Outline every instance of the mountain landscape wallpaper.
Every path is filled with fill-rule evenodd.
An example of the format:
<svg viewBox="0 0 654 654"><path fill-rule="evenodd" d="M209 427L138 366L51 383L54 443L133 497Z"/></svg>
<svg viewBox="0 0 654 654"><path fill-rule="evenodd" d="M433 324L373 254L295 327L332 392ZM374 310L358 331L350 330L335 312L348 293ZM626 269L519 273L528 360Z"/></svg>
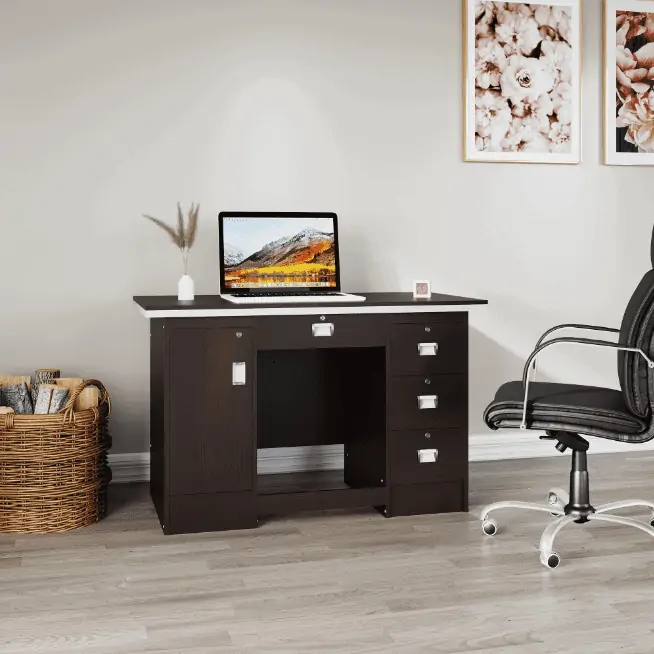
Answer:
<svg viewBox="0 0 654 654"><path fill-rule="evenodd" d="M332 219L327 218L299 219L263 219L231 218L224 221L224 247L225 285L229 288L256 288L292 286L297 287L336 287L335 243Z"/></svg>

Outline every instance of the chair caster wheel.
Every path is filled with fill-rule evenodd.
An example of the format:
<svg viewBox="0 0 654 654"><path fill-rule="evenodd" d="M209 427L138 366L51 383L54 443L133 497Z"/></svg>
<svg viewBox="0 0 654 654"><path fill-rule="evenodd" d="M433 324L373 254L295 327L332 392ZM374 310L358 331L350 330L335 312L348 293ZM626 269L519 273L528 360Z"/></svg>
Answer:
<svg viewBox="0 0 654 654"><path fill-rule="evenodd" d="M554 518L565 514L565 507L569 500L565 491L556 489L550 491L548 494L548 507L555 510L549 511Z"/></svg>
<svg viewBox="0 0 654 654"><path fill-rule="evenodd" d="M483 533L487 536L496 536L498 529L498 524L493 520L488 518L482 522L482 527Z"/></svg>
<svg viewBox="0 0 654 654"><path fill-rule="evenodd" d="M557 553L553 552L541 552L541 563L546 567L550 569L556 569L560 565L561 559Z"/></svg>

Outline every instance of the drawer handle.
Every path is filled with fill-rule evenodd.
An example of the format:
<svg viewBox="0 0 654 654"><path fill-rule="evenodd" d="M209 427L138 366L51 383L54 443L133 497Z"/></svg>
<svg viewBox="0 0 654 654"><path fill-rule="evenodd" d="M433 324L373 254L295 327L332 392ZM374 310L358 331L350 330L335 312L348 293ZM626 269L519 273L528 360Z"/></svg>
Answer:
<svg viewBox="0 0 654 654"><path fill-rule="evenodd" d="M333 335L334 331L334 323L313 323L312 326L312 335L315 337L329 337Z"/></svg>
<svg viewBox="0 0 654 654"><path fill-rule="evenodd" d="M438 449L422 449L417 451L418 457L418 461L420 464L431 463L436 463L438 459L439 454Z"/></svg>
<svg viewBox="0 0 654 654"><path fill-rule="evenodd" d="M418 397L418 406L419 410L434 409L438 408L438 395L423 395Z"/></svg>
<svg viewBox="0 0 654 654"><path fill-rule="evenodd" d="M232 371L232 384L235 386L246 385L246 362L233 362Z"/></svg>
<svg viewBox="0 0 654 654"><path fill-rule="evenodd" d="M418 349L419 356L436 356L438 352L438 343L434 342L429 343L418 343L417 347Z"/></svg>

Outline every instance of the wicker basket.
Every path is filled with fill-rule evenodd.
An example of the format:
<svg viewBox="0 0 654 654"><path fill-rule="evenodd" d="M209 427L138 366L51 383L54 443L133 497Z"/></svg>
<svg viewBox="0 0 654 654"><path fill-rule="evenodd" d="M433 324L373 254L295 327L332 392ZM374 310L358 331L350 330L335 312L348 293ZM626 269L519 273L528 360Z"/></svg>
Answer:
<svg viewBox="0 0 654 654"><path fill-rule="evenodd" d="M104 386L98 380L87 380L72 392L66 404L59 413L50 415L0 415L0 532L41 533L71 530L97 522L106 514L106 488L112 476L107 461L107 452L111 443L107 426L110 413L110 398ZM75 412L73 407L78 396L87 386L96 386L100 392L99 407Z"/></svg>

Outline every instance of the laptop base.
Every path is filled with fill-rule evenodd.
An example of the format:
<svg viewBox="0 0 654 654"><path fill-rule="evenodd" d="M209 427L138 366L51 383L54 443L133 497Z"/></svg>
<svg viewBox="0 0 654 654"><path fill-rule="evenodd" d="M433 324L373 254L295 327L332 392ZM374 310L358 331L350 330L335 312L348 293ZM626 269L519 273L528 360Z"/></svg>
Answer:
<svg viewBox="0 0 654 654"><path fill-rule="evenodd" d="M286 304L309 303L313 304L363 302L367 299L363 296L344 293L334 293L334 294L280 295L276 294L249 296L242 296L226 294L220 295L224 300L238 304Z"/></svg>

